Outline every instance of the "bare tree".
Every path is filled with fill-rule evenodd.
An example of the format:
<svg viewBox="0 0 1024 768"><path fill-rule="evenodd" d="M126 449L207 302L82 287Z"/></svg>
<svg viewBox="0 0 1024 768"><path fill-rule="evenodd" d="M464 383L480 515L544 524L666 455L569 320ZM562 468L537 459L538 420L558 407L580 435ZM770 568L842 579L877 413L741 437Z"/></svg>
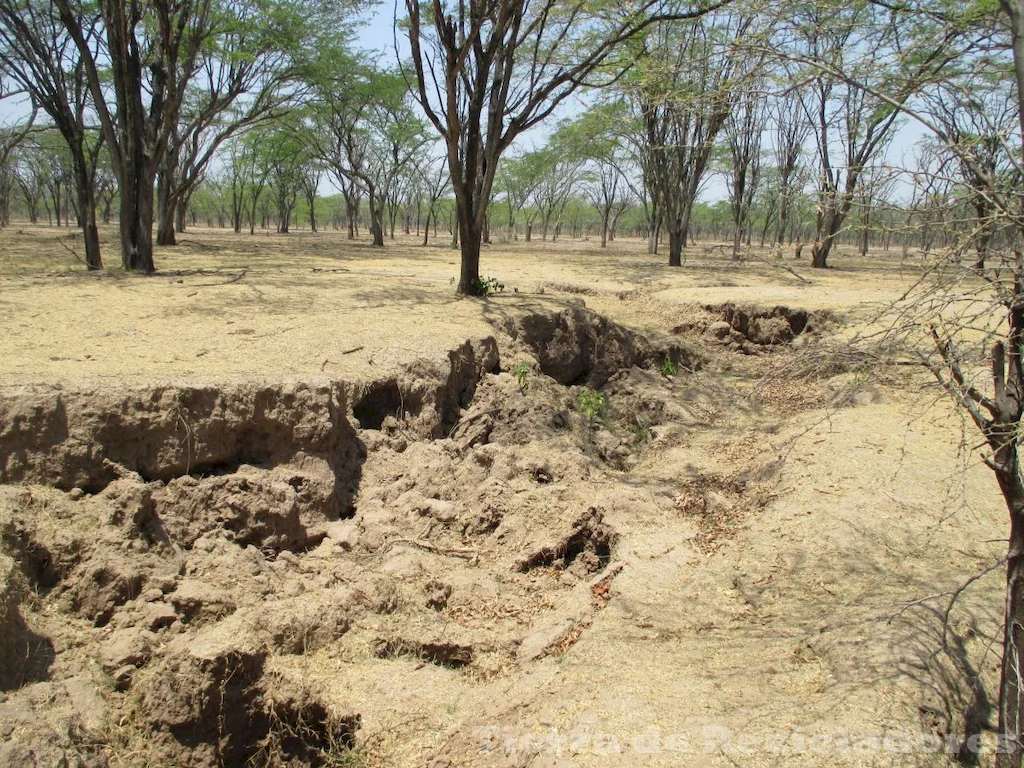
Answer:
<svg viewBox="0 0 1024 768"><path fill-rule="evenodd" d="M893 10L869 4L838 7L811 4L793 17L793 28L798 39L796 58L811 66L805 81L798 88L802 107L813 128L818 163L817 174L818 200L815 242L812 249L812 267L826 268L831 251L856 200L856 195L863 171L887 146L901 114L901 108L957 56L958 50L950 43L962 34L956 27L941 31L915 49L913 57L905 55L905 35L892 20ZM885 89L887 97L881 98L875 88Z"/></svg>

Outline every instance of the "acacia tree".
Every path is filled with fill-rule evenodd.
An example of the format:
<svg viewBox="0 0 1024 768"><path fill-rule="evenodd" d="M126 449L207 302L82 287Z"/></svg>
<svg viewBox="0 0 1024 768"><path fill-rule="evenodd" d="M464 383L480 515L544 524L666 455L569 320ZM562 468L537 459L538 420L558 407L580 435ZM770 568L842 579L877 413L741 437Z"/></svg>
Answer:
<svg viewBox="0 0 1024 768"><path fill-rule="evenodd" d="M314 93L310 108L311 119L308 134L311 150L327 169L339 186L354 185L367 199L373 246L384 247L384 219L388 200L403 171L426 145L425 127L413 112L408 101L408 85L398 72L376 69L358 65L338 43L321 51L319 66L308 74Z"/></svg>
<svg viewBox="0 0 1024 768"><path fill-rule="evenodd" d="M1005 150L1005 143L1014 130L1018 107L1008 86L1011 80L974 69L974 74L969 80L963 77L945 78L923 93L920 110L942 129L946 141L938 146L944 171L957 179L965 189L964 201L973 214L967 220L974 249L974 266L979 271L984 269L989 249L996 234L1006 223L991 198L990 187L998 186L1003 195L1009 195L1021 183L1021 173Z"/></svg>
<svg viewBox="0 0 1024 768"><path fill-rule="evenodd" d="M123 268L148 274L155 270L153 255L154 183L179 117L187 86L197 69L201 54L210 36L210 17L214 0L179 2L175 0L101 0L95 5L84 0L54 0L64 27L75 43L119 188L119 232Z"/></svg>
<svg viewBox="0 0 1024 768"><path fill-rule="evenodd" d="M11 194L16 180L15 169L16 153L19 147L33 129L37 112L34 109L27 119L0 128L0 228L6 227L9 223ZM10 95L10 91L1 91L0 99Z"/></svg>
<svg viewBox="0 0 1024 768"><path fill-rule="evenodd" d="M434 156L426 162L418 164L417 171L420 175L427 204L427 211L423 229L423 246L428 245L430 228L432 221L436 230L439 203L441 199L450 190L450 179L448 174L447 163L441 158Z"/></svg>
<svg viewBox="0 0 1024 768"><path fill-rule="evenodd" d="M530 200L542 176L537 153L526 153L520 156L506 156L501 159L496 176L496 183L498 195L507 210L507 239L518 239L517 217Z"/></svg>
<svg viewBox="0 0 1024 768"><path fill-rule="evenodd" d="M720 17L710 16L688 24L670 23L658 25L649 36L648 49L633 76L631 95L636 113L642 122L646 179L668 237L670 266L680 266L688 237L690 217L718 137L725 126L736 99L750 73L750 61L758 61L733 43L750 34L758 20L754 15L726 11Z"/></svg>
<svg viewBox="0 0 1024 768"><path fill-rule="evenodd" d="M1024 244L1024 196L1017 185L1007 185L1002 174L990 172L970 141L966 146L944 123L908 99L898 79L873 81L862 72L846 71L832 63L820 61L819 69L918 121L970 174L962 188L970 194L982 192L991 205L991 217L1010 234L1004 248L988 251L981 281L973 265L965 275L956 251L974 251L974 237L963 238L949 263L936 271L939 283L921 281L898 306L902 314L897 336L915 338L924 329L934 353L922 361L982 435L987 452L981 458L994 474L1010 518L1006 554L985 572L1005 564L1006 577L995 765L1018 768L1024 763L1024 476L1021 471L1019 445L1024 427ZM1024 171L1024 0L1000 0L998 8L985 4L954 6L929 0L883 5L905 31L916 32L920 47L905 57L916 64L942 59L959 64L948 74L969 88L973 80L1004 83L1010 90L1016 121L1006 126L998 142L1001 164L1017 175ZM979 99L965 101L963 107L977 112L980 123L990 125L1000 122L998 111L984 115L993 103ZM943 194L951 179L942 162L924 166L937 169L937 183L929 186ZM987 347L988 369L980 367L977 353ZM953 593L953 601L967 585Z"/></svg>
<svg viewBox="0 0 1024 768"><path fill-rule="evenodd" d="M249 126L280 116L298 95L293 81L304 58L303 50L320 28L331 28L339 23L338 13L346 4L316 4L302 0L273 0L264 3L253 0L218 0L211 10L205 43L196 66L196 76L188 83L177 122L169 137L169 144L158 175L157 194L157 244L174 245L175 230L182 231L187 200L201 182L220 145Z"/></svg>
<svg viewBox="0 0 1024 768"><path fill-rule="evenodd" d="M962 36L962 27L932 28L921 38L908 35L904 24L894 23L897 11L882 5L814 3L803 5L793 16L791 29L796 37L789 57L809 65L809 71L796 88L805 114L811 125L818 162L817 175L818 197L815 240L812 250L812 267L826 269L831 251L855 203L863 172L887 146L905 105L927 85L935 80L962 52L956 43Z"/></svg>
<svg viewBox="0 0 1024 768"><path fill-rule="evenodd" d="M53 4L47 0L0 0L0 65L6 74L31 100L34 108L45 112L67 145L74 182L78 223L82 230L86 267L92 271L103 267L96 218L96 173L99 154L103 140L102 135L89 127L90 100L85 67L75 42ZM82 10L75 17L82 45L94 53L99 43Z"/></svg>
<svg viewBox="0 0 1024 768"><path fill-rule="evenodd" d="M531 196L542 222L542 239L545 241L554 223L553 240L557 237L557 225L574 190L583 177L584 158L578 152L564 127L554 135L548 145L528 155L528 163L538 170L539 174Z"/></svg>
<svg viewBox="0 0 1024 768"><path fill-rule="evenodd" d="M761 165L761 143L766 106L765 94L753 89L748 89L741 96L727 123L726 136L731 163L729 172L726 177L731 211L734 224L732 259L737 261L742 238L748 227L752 205L760 183Z"/></svg>
<svg viewBox="0 0 1024 768"><path fill-rule="evenodd" d="M622 43L660 19L698 17L729 0L694 8L671 8L665 0L641 0L625 13L618 7L578 0L434 0L428 5L417 0L405 0L406 24L417 98L428 119L445 142L454 195L461 256L459 293L478 296L484 290L479 277L480 250L499 160L520 134L541 122L581 86L613 82L627 66L628 57Z"/></svg>
<svg viewBox="0 0 1024 768"><path fill-rule="evenodd" d="M774 100L772 112L772 150L776 183L777 219L776 243L780 251L785 239L792 205L801 191L804 180L800 171L800 164L803 152L803 146L810 134L811 126L803 110L799 96L793 88Z"/></svg>

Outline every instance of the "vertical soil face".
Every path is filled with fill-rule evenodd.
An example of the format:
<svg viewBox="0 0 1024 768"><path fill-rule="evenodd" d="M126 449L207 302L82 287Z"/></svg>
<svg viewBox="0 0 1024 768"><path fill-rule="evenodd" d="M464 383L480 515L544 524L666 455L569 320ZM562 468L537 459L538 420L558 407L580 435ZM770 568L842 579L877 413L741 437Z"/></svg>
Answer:
<svg viewBox="0 0 1024 768"><path fill-rule="evenodd" d="M324 765L358 745L359 713L335 702L320 682L295 675L284 660L351 643L370 650L371 663L385 666L406 658L481 679L566 649L582 634L607 593L618 535L604 508L575 490L592 472L628 469L644 449L635 429L656 427L672 397L672 382L655 370L666 360L690 369L700 361L677 343L658 344L579 307L557 313L521 312L496 318L506 357L522 364L516 376L502 370L496 338L468 340L440 360L415 360L400 375L366 383L332 381L117 389L21 387L0 390L0 604L5 660L0 684L13 693L0 703L0 717L26 723L3 749L28 761L57 754L80 765L103 765L110 755L141 755L148 764L219 765ZM602 388L599 410L581 410L582 387ZM60 729L62 716L78 723L77 729ZM42 695L53 705L32 706Z"/></svg>

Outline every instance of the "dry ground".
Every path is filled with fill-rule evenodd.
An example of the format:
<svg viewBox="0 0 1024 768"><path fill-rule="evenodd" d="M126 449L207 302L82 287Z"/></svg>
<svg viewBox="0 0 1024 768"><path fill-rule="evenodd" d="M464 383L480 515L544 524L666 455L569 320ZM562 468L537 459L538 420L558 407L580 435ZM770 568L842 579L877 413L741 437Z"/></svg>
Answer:
<svg viewBox="0 0 1024 768"><path fill-rule="evenodd" d="M995 572L970 587L945 622L945 598L909 603L951 591L999 557L1005 514L991 475L965 447L978 442L927 379L904 367L793 373L802 354L857 331L920 276L921 264L902 263L899 255L841 256L827 273L787 260L794 273L768 260L729 261L703 255L672 271L632 240L603 250L588 242L496 244L484 251L482 273L502 279L507 290L487 300L456 298L457 253L446 247L419 248L410 237L379 251L334 234L248 237L197 228L157 255L158 275L86 274L71 255L76 239L22 225L0 232L0 383L9 394L23 385L64 388L344 381L366 386L389 377L413 377L419 360L437 363L466 340L494 336L496 319L525 311L555 313L580 306L655 338L683 339L706 361L698 372L626 371L603 386L612 412L604 427L575 422L570 438L548 435L547 420L577 396L541 374L538 353L497 334L503 372L484 381L459 421L468 428L429 442L396 424L359 432L369 452L354 503L360 539L352 549L323 545L296 558L308 580L340 568L330 558L357 557L354 586L397 591L391 606L353 615L350 630L306 653L272 653L266 668L319 694L334 710L362 715L355 749L337 758L368 765L943 765L954 758L913 741L980 732L993 725L1001 579ZM707 339L705 306L728 302L809 310L821 319L817 335L802 345L748 356ZM589 564L509 569L514 554L533 551L595 505L614 534L611 554ZM472 514L500 507L503 523L492 531L452 533L442 511L422 535L399 513L413 492ZM130 738L111 738L109 721L127 729L134 702L109 687L98 689L109 710L98 753L120 765L151 761ZM56 671L88 677L91 648L110 631L68 618L85 639L58 641ZM25 608L30 627L61 637L62 614L43 595ZM473 663L441 663L409 638L473 650ZM411 595L448 587L442 611L413 607ZM504 408L481 444L466 437L474 422ZM515 359L530 363L530 384L523 392L508 372ZM430 544L396 551L385 546L400 536ZM81 649L74 665L58 661L63 647ZM661 415L648 423L639 416L653 402ZM629 447L624 460L601 440ZM107 231L107 260L117 253Z"/></svg>

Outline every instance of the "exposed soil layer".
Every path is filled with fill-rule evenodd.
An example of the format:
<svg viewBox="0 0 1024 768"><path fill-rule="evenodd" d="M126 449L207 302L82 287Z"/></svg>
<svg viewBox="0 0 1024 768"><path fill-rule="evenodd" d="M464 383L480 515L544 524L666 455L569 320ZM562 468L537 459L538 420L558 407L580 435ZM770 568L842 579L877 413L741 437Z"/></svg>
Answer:
<svg viewBox="0 0 1024 768"><path fill-rule="evenodd" d="M751 356L782 345L802 345L807 337L816 336L834 323L834 316L828 311L810 312L804 309L780 305L768 307L751 304L739 304L728 302L721 304L708 304L696 307L686 322L675 326L672 330L678 334L700 333L705 340Z"/></svg>
<svg viewBox="0 0 1024 768"><path fill-rule="evenodd" d="M295 672L286 659L366 646L378 665L399 664L405 658L486 680L566 649L578 640L607 600L618 534L605 505L581 490L592 473L621 472L637 465L659 425L673 419L677 380L657 372L664 361L693 370L700 355L675 341L653 341L578 306L554 313L525 308L495 318L496 336L465 341L440 360L416 359L401 374L370 382L335 381L110 388L11 386L0 396L0 627L2 635L0 722L21 724L3 732L0 766L60 759L74 765L321 765L359 746L360 708L346 708L314 681ZM582 409L580 394L602 388L600 415Z"/></svg>

